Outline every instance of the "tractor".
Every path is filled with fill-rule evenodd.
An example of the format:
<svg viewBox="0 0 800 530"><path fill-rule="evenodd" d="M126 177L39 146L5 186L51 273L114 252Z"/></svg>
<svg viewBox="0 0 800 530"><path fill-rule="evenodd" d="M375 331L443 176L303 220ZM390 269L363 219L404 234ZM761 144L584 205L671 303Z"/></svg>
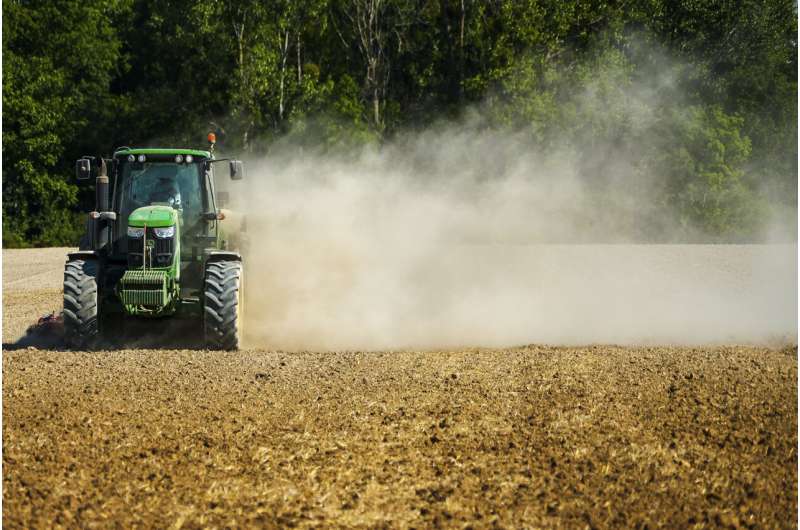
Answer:
<svg viewBox="0 0 800 530"><path fill-rule="evenodd" d="M95 175L95 208L88 216L85 233L78 251L69 253L65 266L63 319L65 340L71 348L92 350L119 333L131 320L186 318L201 321L205 346L211 349L237 350L242 340L243 285L242 234L227 231L225 217L233 213L222 209L227 193L215 192L215 168L227 161L230 179L243 179L244 167L240 160L214 158L214 134L209 134L210 150L118 147L110 159L86 156L76 161L76 177L85 181Z"/></svg>

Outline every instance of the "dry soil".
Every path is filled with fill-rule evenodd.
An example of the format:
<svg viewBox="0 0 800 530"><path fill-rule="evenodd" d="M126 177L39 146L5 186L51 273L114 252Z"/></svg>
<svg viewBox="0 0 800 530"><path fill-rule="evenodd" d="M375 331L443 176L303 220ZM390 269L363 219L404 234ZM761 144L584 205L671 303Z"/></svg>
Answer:
<svg viewBox="0 0 800 530"><path fill-rule="evenodd" d="M797 347L716 346L712 347L526 346L508 349L326 353L247 350L235 353L182 349L130 349L89 353L15 346L30 321L60 307L60 286L64 249L3 252L3 524L8 528L67 526L95 527L420 527L797 527Z"/></svg>

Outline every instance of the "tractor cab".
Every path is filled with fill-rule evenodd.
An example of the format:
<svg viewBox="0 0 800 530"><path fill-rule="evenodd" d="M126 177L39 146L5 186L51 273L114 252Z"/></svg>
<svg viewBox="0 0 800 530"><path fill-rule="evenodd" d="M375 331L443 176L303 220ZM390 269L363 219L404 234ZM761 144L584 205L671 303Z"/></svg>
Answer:
<svg viewBox="0 0 800 530"><path fill-rule="evenodd" d="M148 207L160 206L174 210L177 220L177 229L185 253L200 252L207 242L217 238L219 227L214 190L214 164L210 153L205 151L136 149L117 151L114 155L117 177L113 192L112 208L119 212L121 219L127 219L139 209L146 208L136 216L136 228L140 228L148 220L142 216ZM127 228L120 223L115 233L115 256L128 253L127 244L130 240Z"/></svg>

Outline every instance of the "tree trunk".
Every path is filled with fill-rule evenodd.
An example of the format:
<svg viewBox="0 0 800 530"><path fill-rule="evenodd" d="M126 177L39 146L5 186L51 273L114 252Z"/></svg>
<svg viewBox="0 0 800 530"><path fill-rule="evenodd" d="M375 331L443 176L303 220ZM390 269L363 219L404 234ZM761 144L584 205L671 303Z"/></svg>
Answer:
<svg viewBox="0 0 800 530"><path fill-rule="evenodd" d="M279 87L279 121L283 122L285 107L285 77L288 54L289 38L289 31L287 28L281 47L281 66Z"/></svg>
<svg viewBox="0 0 800 530"><path fill-rule="evenodd" d="M366 73L364 87L364 93L372 104L372 120L377 131L382 132L383 126L381 114L382 101L387 89L388 79L388 67L385 56L386 34L384 27L385 4L383 0L352 0L352 10L344 12L353 24L360 52L364 60Z"/></svg>
<svg viewBox="0 0 800 530"><path fill-rule="evenodd" d="M376 82L376 85L373 91L373 104L374 120L376 127L379 131L383 128L381 127L380 106L380 99L379 90Z"/></svg>
<svg viewBox="0 0 800 530"><path fill-rule="evenodd" d="M297 60L297 69L298 85L302 85L302 74L301 51L301 37L300 32L297 32L296 50Z"/></svg>
<svg viewBox="0 0 800 530"><path fill-rule="evenodd" d="M237 43L238 51L238 62L237 64L240 84L239 91L242 99L241 104L244 106L249 98L247 94L247 86L244 63L244 37L246 21L246 13L241 15L241 20L233 22L233 28ZM242 136L242 144L244 151L249 151L249 128L246 127Z"/></svg>
<svg viewBox="0 0 800 530"><path fill-rule="evenodd" d="M461 0L460 32L459 48L458 67L459 82L458 87L458 96L460 102L463 98L464 70L465 55L464 50L465 26L465 0Z"/></svg>

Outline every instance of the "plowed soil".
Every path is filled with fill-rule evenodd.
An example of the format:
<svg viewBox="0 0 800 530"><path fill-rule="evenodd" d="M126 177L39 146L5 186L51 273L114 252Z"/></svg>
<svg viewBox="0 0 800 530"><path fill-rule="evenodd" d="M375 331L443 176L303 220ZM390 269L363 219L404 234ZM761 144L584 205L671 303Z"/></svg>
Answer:
<svg viewBox="0 0 800 530"><path fill-rule="evenodd" d="M74 352L15 345L28 324L46 311L59 309L63 249L3 252L3 525L8 528L67 526L191 528L319 526L356 527L726 527L793 528L797 523L797 347L570 347L528 346L510 349L328 353L249 350L235 353L182 349Z"/></svg>

